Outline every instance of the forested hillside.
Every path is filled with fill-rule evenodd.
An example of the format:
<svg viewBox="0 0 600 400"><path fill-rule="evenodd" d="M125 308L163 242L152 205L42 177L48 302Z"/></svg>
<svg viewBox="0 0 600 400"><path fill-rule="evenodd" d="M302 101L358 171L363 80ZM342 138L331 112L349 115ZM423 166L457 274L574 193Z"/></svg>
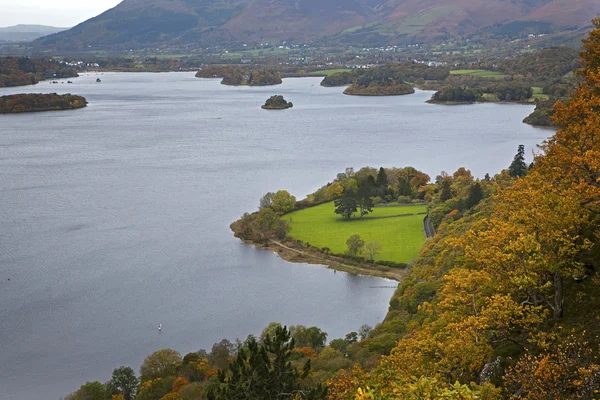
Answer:
<svg viewBox="0 0 600 400"><path fill-rule="evenodd" d="M569 99L556 105L552 117L559 129L542 147L531 165L526 164L522 145L508 169L478 181L463 167L451 175L442 173L431 184L405 179L407 198L421 198L429 202L429 216L437 229L436 237L428 241L391 300L386 320L372 331L368 326L327 343L327 335L316 327L268 325L259 338L251 336L235 345L227 341L215 344L210 352L200 351L183 356L172 350L162 350L149 356L141 366L139 380L132 368L116 368L109 383L89 382L67 398L73 400L137 399L142 400L251 399L316 399L349 400L428 399L494 400L499 399L597 399L600 392L600 354L599 350L600 266L600 18L594 20L595 28L584 42L578 86ZM286 230L278 216L298 205L287 192L267 203L268 212L256 223L286 236ZM344 190L360 189L341 184L351 182L349 170L337 181L319 190L322 195L344 197ZM390 188L391 174L378 173L380 189Z"/></svg>
<svg viewBox="0 0 600 400"><path fill-rule="evenodd" d="M6 87L28 85L35 84L44 79L51 78L60 78L77 77L78 75L76 70L53 60L41 59L33 59L25 57L0 57L0 87Z"/></svg>

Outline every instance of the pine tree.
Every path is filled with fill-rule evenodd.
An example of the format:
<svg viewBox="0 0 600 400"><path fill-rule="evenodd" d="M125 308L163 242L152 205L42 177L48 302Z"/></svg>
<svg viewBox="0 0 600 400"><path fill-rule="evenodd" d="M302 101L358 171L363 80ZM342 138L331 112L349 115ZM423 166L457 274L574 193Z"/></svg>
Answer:
<svg viewBox="0 0 600 400"><path fill-rule="evenodd" d="M373 204L371 197L375 194L376 190L376 186L372 176L369 176L369 178L365 180L359 185L358 192L356 198L357 204L360 209L360 218L369 213L372 212Z"/></svg>
<svg viewBox="0 0 600 400"><path fill-rule="evenodd" d="M301 373L291 364L292 351L295 345L290 332L286 327L278 326L273 335L266 335L262 345L258 343L254 337L249 338L246 347L241 349L230 364L228 373L220 369L218 376L218 384L209 387L207 396L209 400L248 400L271 399L276 400L291 399L322 400L326 398L327 388L320 385L313 387L302 387L299 381L305 379L310 371L310 359L305 363Z"/></svg>
<svg viewBox="0 0 600 400"><path fill-rule="evenodd" d="M388 186L389 181L386 173L383 167L381 167L377 175L376 181L376 185L380 192L383 197L386 194Z"/></svg>
<svg viewBox="0 0 600 400"><path fill-rule="evenodd" d="M479 182L475 183L469 187L467 199L466 204L467 208L469 209L475 206L476 205L483 199L484 195L482 188Z"/></svg>
<svg viewBox="0 0 600 400"><path fill-rule="evenodd" d="M398 194L402 196L407 196L412 198L412 190L409 179L407 178L403 178L405 179L401 179L399 185Z"/></svg>
<svg viewBox="0 0 600 400"><path fill-rule="evenodd" d="M442 180L441 185L440 200L444 202L451 199L453 196L451 189L451 183L449 179L446 179Z"/></svg>
<svg viewBox="0 0 600 400"><path fill-rule="evenodd" d="M336 208L334 212L339 215L341 215L343 219L350 219L355 212L356 214L358 205L357 200L357 195L355 191L351 189L345 189L342 194L341 198L335 199L334 204Z"/></svg>
<svg viewBox="0 0 600 400"><path fill-rule="evenodd" d="M524 145L519 145L517 154L515 156L512 163L509 167L509 171L510 175L514 178L520 177L524 177L527 173L527 166L525 162L525 150Z"/></svg>

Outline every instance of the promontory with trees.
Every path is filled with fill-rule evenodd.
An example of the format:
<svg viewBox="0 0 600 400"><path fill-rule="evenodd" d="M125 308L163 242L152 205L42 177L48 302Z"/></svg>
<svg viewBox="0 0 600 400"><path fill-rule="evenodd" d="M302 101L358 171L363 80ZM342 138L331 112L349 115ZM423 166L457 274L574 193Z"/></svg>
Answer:
<svg viewBox="0 0 600 400"><path fill-rule="evenodd" d="M0 113L21 113L30 112L53 111L76 109L86 107L87 101L84 97L70 94L65 94L61 95L54 93L48 94L23 94L9 95L0 97Z"/></svg>
<svg viewBox="0 0 600 400"><path fill-rule="evenodd" d="M222 78L222 84L236 86L265 86L282 84L281 73L273 69L261 67L253 68L237 66L221 65L207 66L197 72L196 77L201 78Z"/></svg>
<svg viewBox="0 0 600 400"><path fill-rule="evenodd" d="M77 71L73 68L54 60L42 59L34 59L26 57L0 57L0 87L7 87L29 85L35 84L44 79L57 79L75 77L79 76Z"/></svg>
<svg viewBox="0 0 600 400"><path fill-rule="evenodd" d="M244 340L217 342L210 351L198 350L184 356L172 349L160 350L146 357L137 374L131 367L117 367L108 382L87 382L66 400L247 400L270 399L323 400L451 399L455 400L550 399L596 400L600 391L600 317L600 161L600 17L583 45L581 69L577 73L576 90L555 105L550 118L558 128L540 147L531 164L525 162L526 149L520 145L508 169L478 180L464 167L451 174L442 173L433 180L413 168L348 169L301 202L284 190L264 195L256 213L246 214L232 226L237 236L257 244L272 242L303 259L319 252L321 262L331 256L344 266L359 258L366 271L376 271L378 266L391 271L403 271L402 279L390 301L385 321L372 328L366 326L331 341L319 327L268 325L258 337L251 335ZM357 231L363 226L377 230L389 219L397 226L409 226L415 213L398 214L402 203L407 207L424 207L436 231L409 265L381 264L386 248L381 239L366 238ZM288 246L286 237L308 233L299 228L317 217L326 222L323 229L309 232L316 241L328 238L332 225L324 214L334 218L340 229L350 229L356 233L343 237L345 250L339 254L332 248L313 249L314 244L298 240L296 247ZM384 232L400 247L405 239L395 231ZM305 219L302 212L314 212Z"/></svg>

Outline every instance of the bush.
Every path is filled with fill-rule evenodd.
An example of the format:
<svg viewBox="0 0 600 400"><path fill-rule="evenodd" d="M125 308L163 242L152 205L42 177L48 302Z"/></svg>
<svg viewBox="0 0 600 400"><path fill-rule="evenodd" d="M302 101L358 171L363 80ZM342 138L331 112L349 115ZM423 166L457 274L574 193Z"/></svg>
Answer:
<svg viewBox="0 0 600 400"><path fill-rule="evenodd" d="M390 261L389 261L382 260L374 262L378 265L380 265L398 269L404 269L408 267L408 264L404 263L401 263Z"/></svg>
<svg viewBox="0 0 600 400"><path fill-rule="evenodd" d="M409 196L399 196L397 200L399 204L410 204L412 200L411 199Z"/></svg>

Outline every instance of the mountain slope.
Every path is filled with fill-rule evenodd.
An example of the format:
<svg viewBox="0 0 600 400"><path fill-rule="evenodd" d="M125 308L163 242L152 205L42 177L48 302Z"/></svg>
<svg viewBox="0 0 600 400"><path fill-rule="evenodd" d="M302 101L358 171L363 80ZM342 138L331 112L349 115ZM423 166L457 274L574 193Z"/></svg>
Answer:
<svg viewBox="0 0 600 400"><path fill-rule="evenodd" d="M63 31L64 31L70 28L64 28L40 25L17 25L13 26L0 28L0 42L23 42L32 41L41 37Z"/></svg>
<svg viewBox="0 0 600 400"><path fill-rule="evenodd" d="M217 44L275 42L286 40L308 42L321 39L353 44L415 42L469 35L491 26L510 25L511 29L525 29L532 26L541 26L554 29L587 26L594 15L600 11L600 2L596 0L125 0L116 7L69 30L37 40L36 44L42 47L66 50L79 50L91 48L130 48L204 46Z"/></svg>

